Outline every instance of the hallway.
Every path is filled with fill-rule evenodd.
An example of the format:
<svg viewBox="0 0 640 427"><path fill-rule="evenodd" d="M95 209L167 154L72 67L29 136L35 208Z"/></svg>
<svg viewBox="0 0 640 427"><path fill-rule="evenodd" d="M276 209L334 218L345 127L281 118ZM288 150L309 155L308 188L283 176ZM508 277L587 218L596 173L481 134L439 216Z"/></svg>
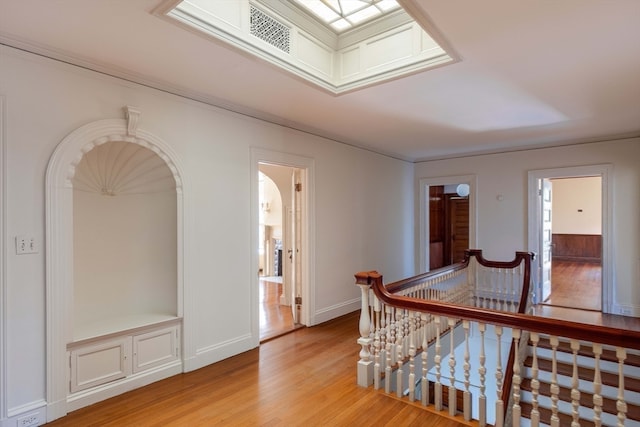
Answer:
<svg viewBox="0 0 640 427"><path fill-rule="evenodd" d="M369 389L357 387L355 370L359 348L357 344L359 312L355 312L311 328L303 328L252 350L192 372L172 377L76 411L47 425L54 426L176 426L354 426L359 425L457 427L466 425Z"/></svg>

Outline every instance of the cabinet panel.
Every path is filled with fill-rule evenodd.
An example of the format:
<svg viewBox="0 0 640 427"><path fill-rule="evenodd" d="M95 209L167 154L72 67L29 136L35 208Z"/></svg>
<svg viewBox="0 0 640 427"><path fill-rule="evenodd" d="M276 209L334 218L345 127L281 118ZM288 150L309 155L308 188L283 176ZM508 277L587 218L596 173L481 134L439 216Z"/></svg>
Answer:
<svg viewBox="0 0 640 427"><path fill-rule="evenodd" d="M177 325L172 327L166 328L134 336L133 339L133 372L135 373L171 362L179 359L178 328Z"/></svg>
<svg viewBox="0 0 640 427"><path fill-rule="evenodd" d="M95 344L72 350L70 353L71 363L71 382L70 386L71 392L75 392L99 385L125 377L131 373L131 362L128 356L131 351L131 337L123 337L104 342Z"/></svg>

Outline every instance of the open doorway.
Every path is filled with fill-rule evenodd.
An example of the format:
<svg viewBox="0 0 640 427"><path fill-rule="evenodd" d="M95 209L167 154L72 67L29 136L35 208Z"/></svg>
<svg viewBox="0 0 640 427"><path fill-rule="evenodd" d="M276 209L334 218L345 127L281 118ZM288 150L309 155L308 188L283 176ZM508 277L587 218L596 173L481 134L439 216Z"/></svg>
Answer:
<svg viewBox="0 0 640 427"><path fill-rule="evenodd" d="M585 310L602 311L602 284L601 280L602 264L602 215L601 176L591 177L559 178L546 180L551 188L551 278L544 304Z"/></svg>
<svg viewBox="0 0 640 427"><path fill-rule="evenodd" d="M469 184L461 184L435 185L429 187L429 270L440 268L461 261L464 257L464 251L469 248Z"/></svg>
<svg viewBox="0 0 640 427"><path fill-rule="evenodd" d="M606 165L529 172L529 186L530 208L529 217L530 249L540 254L536 260L539 280L534 299L536 303L558 307L604 312L608 312L609 288L607 280L610 268L608 232L609 222L607 218L610 207L608 193L608 169Z"/></svg>
<svg viewBox="0 0 640 427"><path fill-rule="evenodd" d="M461 261L464 257L464 251L475 246L475 176L453 176L438 178L425 178L420 180L421 196L421 246L420 271L428 271Z"/></svg>
<svg viewBox="0 0 640 427"><path fill-rule="evenodd" d="M301 327L300 313L302 304L302 265L301 261L302 207L300 200L301 178L302 172L299 168L260 162L259 167L258 189L259 197L259 237L258 241L259 301L259 319L260 341L263 342Z"/></svg>

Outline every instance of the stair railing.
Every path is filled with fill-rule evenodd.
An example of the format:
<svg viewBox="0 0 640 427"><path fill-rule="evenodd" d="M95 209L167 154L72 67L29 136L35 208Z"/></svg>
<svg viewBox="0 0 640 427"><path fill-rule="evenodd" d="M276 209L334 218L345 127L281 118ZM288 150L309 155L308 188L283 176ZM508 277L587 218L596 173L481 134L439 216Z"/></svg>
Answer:
<svg viewBox="0 0 640 427"><path fill-rule="evenodd" d="M492 422L495 426L511 425L519 426L521 418L521 393L523 354L512 350L508 361L502 361L502 345L510 345L513 349L522 348L521 342L531 339L534 344L534 360L537 365L536 346L541 334L548 334L553 354L552 380L549 395L552 402L550 426L561 426L558 405L560 399L555 355L560 337L568 339L575 355L590 345L596 358L593 379L593 425L601 425L602 402L599 360L603 345L614 346L620 371L623 372L627 349L640 350L640 332L552 319L528 314L530 271L533 254L518 252L514 261L506 263L486 261L480 251L468 251L462 263L384 286L382 275L374 271L356 274L356 283L362 289L362 304L359 342L361 349L358 364L358 384L364 387L384 388L386 393L392 393L440 411L446 405L450 416L458 416L458 406L465 420L477 419L480 427ZM616 408L617 426L625 426L627 406L625 399L624 374L619 374ZM580 403L577 374L573 373L571 394L571 426L580 426ZM531 425L539 425L538 401L542 391L538 386L538 365L532 368L533 395ZM470 335L475 335L474 361L469 350ZM487 407L489 387L496 398L492 408ZM470 376L478 375L476 387L472 390ZM455 369L462 361L462 375ZM490 345L497 347L497 351L487 351ZM489 364L490 354L497 354L493 361ZM447 354L448 377L444 361ZM494 381L488 380L491 368ZM574 372L578 368L574 358Z"/></svg>

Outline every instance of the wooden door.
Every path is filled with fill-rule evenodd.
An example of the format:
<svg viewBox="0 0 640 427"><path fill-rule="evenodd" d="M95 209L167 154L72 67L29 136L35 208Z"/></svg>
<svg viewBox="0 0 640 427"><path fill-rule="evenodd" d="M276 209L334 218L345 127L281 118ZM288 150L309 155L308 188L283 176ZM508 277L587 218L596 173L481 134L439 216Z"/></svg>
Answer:
<svg viewBox="0 0 640 427"><path fill-rule="evenodd" d="M468 197L450 196L448 198L449 216L448 214L449 224L448 230L449 232L449 259L451 265L464 259L464 251L469 248L469 201Z"/></svg>
<svg viewBox="0 0 640 427"><path fill-rule="evenodd" d="M445 266L444 259L445 219L444 196L444 186L440 185L438 186L429 186L429 270L436 269Z"/></svg>

